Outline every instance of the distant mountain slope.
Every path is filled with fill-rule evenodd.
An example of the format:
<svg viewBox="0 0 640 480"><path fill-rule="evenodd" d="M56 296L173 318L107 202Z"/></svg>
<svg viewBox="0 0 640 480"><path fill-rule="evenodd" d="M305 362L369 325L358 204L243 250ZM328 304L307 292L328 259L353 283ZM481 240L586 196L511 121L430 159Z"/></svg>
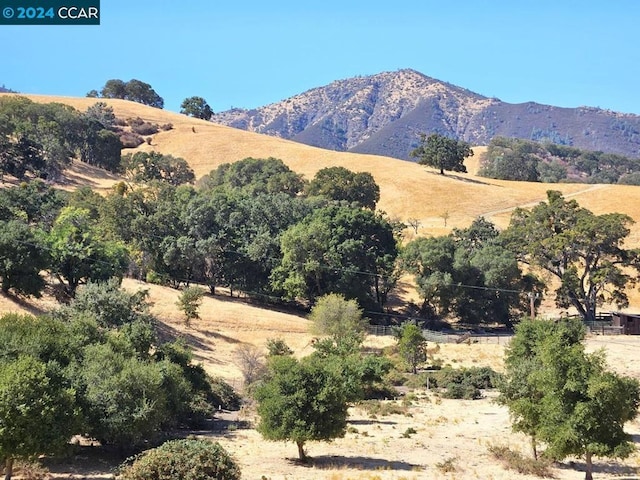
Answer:
<svg viewBox="0 0 640 480"><path fill-rule="evenodd" d="M419 132L436 132L467 141L475 145L485 145L496 135L537 140L547 140L586 149L617 153L633 157L640 157L640 115L624 114L590 107L562 108L534 103L512 104L479 95L470 91L426 76L411 69L337 81L326 86L313 89L280 102L250 110L234 109L218 113L211 118L214 122L246 130L275 136L333 150L384 155L409 160L409 152L417 145Z"/></svg>

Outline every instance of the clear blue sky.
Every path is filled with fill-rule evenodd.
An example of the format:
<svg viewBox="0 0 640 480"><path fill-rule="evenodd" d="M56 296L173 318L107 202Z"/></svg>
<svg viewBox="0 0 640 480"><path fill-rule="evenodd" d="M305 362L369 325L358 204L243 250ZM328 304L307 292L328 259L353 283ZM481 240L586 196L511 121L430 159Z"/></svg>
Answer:
<svg viewBox="0 0 640 480"><path fill-rule="evenodd" d="M512 103L531 101L571 107L585 105L640 114L640 0L478 0L310 1L246 0L101 0L101 26L0 26L0 83L21 92L81 96L93 89L100 89L107 79L139 79L148 83L165 99L165 108L176 111L184 98L195 95L204 97L216 112L234 107L252 108L273 102L338 79L411 67L429 76Z"/></svg>

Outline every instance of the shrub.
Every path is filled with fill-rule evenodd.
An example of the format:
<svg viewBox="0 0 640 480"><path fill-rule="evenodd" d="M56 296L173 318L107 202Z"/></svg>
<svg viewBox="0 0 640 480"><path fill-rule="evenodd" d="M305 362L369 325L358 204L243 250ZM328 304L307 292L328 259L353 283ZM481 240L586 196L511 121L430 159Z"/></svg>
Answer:
<svg viewBox="0 0 640 480"><path fill-rule="evenodd" d="M357 405L371 417L383 416L394 415L392 414L410 416L407 406L398 404L394 402L385 402L377 400L366 400L357 403Z"/></svg>
<svg viewBox="0 0 640 480"><path fill-rule="evenodd" d="M516 471L521 474L534 475L540 477L554 477L550 469L551 461L545 458L537 459L525 457L518 452L511 450L508 446L490 445L488 449L495 459L501 461L505 468Z"/></svg>
<svg viewBox="0 0 640 480"><path fill-rule="evenodd" d="M122 144L123 148L135 148L144 143L144 139L141 136L131 132L123 132L119 135L120 141Z"/></svg>
<svg viewBox="0 0 640 480"><path fill-rule="evenodd" d="M457 457L452 457L435 464L436 468L442 473L449 473L456 472L457 468L456 465Z"/></svg>
<svg viewBox="0 0 640 480"><path fill-rule="evenodd" d="M414 428L410 427L408 427L402 435L403 438L410 438L411 436L412 435L417 433L417 432Z"/></svg>
<svg viewBox="0 0 640 480"><path fill-rule="evenodd" d="M473 400L481 398L481 394L480 390L471 385L462 383L451 383L447 385L445 392L443 394L444 398L459 399L464 399Z"/></svg>
<svg viewBox="0 0 640 480"><path fill-rule="evenodd" d="M135 125L131 126L131 130L135 133L141 135L151 135L157 133L159 130L158 125L145 122L139 125Z"/></svg>
<svg viewBox="0 0 640 480"><path fill-rule="evenodd" d="M476 367L455 369L450 367L446 367L439 370L425 372L411 379L406 385L415 388L426 387L428 383L429 388L438 388L445 389L444 395L446 398L467 399L476 399L481 397L480 390L485 389L496 388L500 374L488 367Z"/></svg>
<svg viewBox="0 0 640 480"><path fill-rule="evenodd" d="M143 119L139 117L131 117L126 120L126 122L127 124L132 127L141 125L144 123L145 123Z"/></svg>
<svg viewBox="0 0 640 480"><path fill-rule="evenodd" d="M214 406L216 405L228 410L236 410L240 409L241 399L237 392L233 388L232 386L227 383L222 379L217 377L214 377L209 379L212 397L210 401Z"/></svg>
<svg viewBox="0 0 640 480"><path fill-rule="evenodd" d="M168 123L160 126L160 130L164 131L168 131L173 129L173 125L172 123Z"/></svg>
<svg viewBox="0 0 640 480"><path fill-rule="evenodd" d="M233 459L218 443L205 440L173 440L165 443L159 447L149 450L134 458L131 464L122 468L120 479L125 480L209 480L213 479L222 480L233 480L240 479L241 474L238 466Z"/></svg>

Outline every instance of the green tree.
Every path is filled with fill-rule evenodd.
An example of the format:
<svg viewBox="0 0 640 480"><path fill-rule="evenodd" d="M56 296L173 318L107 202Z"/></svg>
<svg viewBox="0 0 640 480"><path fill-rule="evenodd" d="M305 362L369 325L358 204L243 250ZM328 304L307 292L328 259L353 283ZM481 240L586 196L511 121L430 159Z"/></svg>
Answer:
<svg viewBox="0 0 640 480"><path fill-rule="evenodd" d="M525 319L516 326L515 334L505 351L505 374L499 384L500 396L497 401L509 408L513 430L530 436L533 455L537 460L538 456L537 447L541 437L540 430L543 411L541 401L545 393L541 385L535 383L535 377L542 367L541 360L538 355L538 351L545 338L554 333L548 322L534 321L530 319ZM563 335L569 344L575 344L583 338L583 331L574 328L558 334ZM564 322L559 326L563 328L569 326Z"/></svg>
<svg viewBox="0 0 640 480"><path fill-rule="evenodd" d="M539 288L533 275L523 275L519 268L516 256L501 244L499 233L493 224L480 217L465 229L455 229L451 235L432 238L419 238L407 244L402 254L402 266L409 272L414 274L419 291L424 300L422 313L429 317L453 313L462 321L471 324L499 322L509 326L524 312L528 311L528 300L527 293Z"/></svg>
<svg viewBox="0 0 640 480"><path fill-rule="evenodd" d="M120 171L135 182L143 182L162 181L174 186L189 183L193 183L195 179L195 174L185 159L168 155L153 151L151 152L137 152L134 154L129 153L123 156L120 163Z"/></svg>
<svg viewBox="0 0 640 480"><path fill-rule="evenodd" d="M206 120L210 119L213 114L213 111L204 98L197 96L193 96L184 99L181 105L180 113L193 117Z"/></svg>
<svg viewBox="0 0 640 480"><path fill-rule="evenodd" d="M220 165L217 169L213 170L199 182L204 189L211 190L215 189L240 190L251 195L257 195L262 193L273 194L280 192L295 196L302 191L304 184L302 176L292 171L282 160L271 157L265 159L248 157L233 163Z"/></svg>
<svg viewBox="0 0 640 480"><path fill-rule="evenodd" d="M427 354L426 352L427 342L421 330L416 324L407 322L398 330L397 335L399 353L408 365L413 373L417 375L417 366L427 360Z"/></svg>
<svg viewBox="0 0 640 480"><path fill-rule="evenodd" d="M49 235L50 250L52 261L51 271L56 276L68 296L74 297L78 286L90 280L107 280L112 277L121 277L127 266L128 255L126 249L120 243L109 241L101 240L95 226L95 222L91 220L89 211L85 209L66 207L61 212L54 224Z"/></svg>
<svg viewBox="0 0 640 480"><path fill-rule="evenodd" d="M305 298L311 300L328 293L341 293L348 299L356 299L364 308L382 308L396 279L395 262L398 250L393 226L382 215L366 210L332 205L318 210L283 233L281 238L282 262L272 273L272 283L276 289L281 289L288 298Z"/></svg>
<svg viewBox="0 0 640 480"><path fill-rule="evenodd" d="M542 159L543 146L537 143L519 139L514 139L502 137L494 137L490 143L486 153L482 157L479 174L486 177L500 179L520 181L528 181L533 182L540 181L540 168L543 164Z"/></svg>
<svg viewBox="0 0 640 480"><path fill-rule="evenodd" d="M0 275L2 292L6 294L11 290L21 295L40 297L46 283L40 272L49 267L49 257L43 232L27 225L21 221L14 220L7 222L0 221Z"/></svg>
<svg viewBox="0 0 640 480"><path fill-rule="evenodd" d="M300 460L306 461L304 446L307 441L327 441L344 436L346 428L347 410L347 403L341 375L330 368L333 363L320 361L309 357L300 361L290 356L275 356L270 359L268 377L256 387L254 395L258 403L257 409L260 419L257 429L265 439L277 441L293 441L297 446Z"/></svg>
<svg viewBox="0 0 640 480"><path fill-rule="evenodd" d="M82 146L85 138L86 119L72 107L58 103L36 103L24 97L7 97L0 99L0 173L13 175L20 179L28 174L41 178L56 180L75 157Z"/></svg>
<svg viewBox="0 0 640 480"><path fill-rule="evenodd" d="M29 224L37 224L43 229L49 229L62 208L66 203L66 194L46 184L41 180L37 179L28 182L24 182L17 186L8 188L0 189L0 220L22 220Z"/></svg>
<svg viewBox="0 0 640 480"><path fill-rule="evenodd" d="M115 126L116 118L112 107L103 102L96 102L95 104L87 108L84 115L88 120L97 122L102 128L111 129Z"/></svg>
<svg viewBox="0 0 640 480"><path fill-rule="evenodd" d="M375 210L376 205L380 198L380 190L373 177L369 172L363 172L355 173L343 167L338 166L324 168L318 171L313 179L308 185L306 191L307 195L312 196L322 196L334 201L345 201L350 203L354 203L361 207Z"/></svg>
<svg viewBox="0 0 640 480"><path fill-rule="evenodd" d="M119 79L110 79L104 85L100 92L100 96L104 98L108 98L125 99L126 95L126 83Z"/></svg>
<svg viewBox="0 0 640 480"><path fill-rule="evenodd" d="M338 344L344 341L349 341L353 339L359 339L358 343L362 342L366 333L367 322L362 318L362 311L355 300L346 300L341 294L331 293L318 298L310 313L309 318L312 322L312 328L314 333L331 337Z"/></svg>
<svg viewBox="0 0 640 480"><path fill-rule="evenodd" d="M456 247L453 237L448 236L440 237L420 237L408 243L403 250L401 256L401 262L403 269L414 275L418 291L423 299L422 312L428 316L443 315L449 312L455 298L455 289L453 279L454 271L453 266Z"/></svg>
<svg viewBox="0 0 640 480"><path fill-rule="evenodd" d="M291 355L295 352L288 346L284 340L280 338L268 338L266 344L268 356L286 356Z"/></svg>
<svg viewBox="0 0 640 480"><path fill-rule="evenodd" d="M120 282L115 277L104 281L89 281L77 294L68 307L71 314L90 315L101 328L109 328L120 327L138 321L150 322L152 317L149 312L148 291L142 290L132 293L120 288Z"/></svg>
<svg viewBox="0 0 640 480"><path fill-rule="evenodd" d="M30 459L45 453L54 453L64 447L72 434L76 425L75 417L76 411L74 391L64 387L58 379L49 375L45 363L31 356L23 355L12 361L4 359L0 362L0 458L5 460L5 480L11 480L14 459Z"/></svg>
<svg viewBox="0 0 640 480"><path fill-rule="evenodd" d="M473 156L473 151L468 143L449 138L439 134L434 133L428 136L425 134L420 134L420 145L410 153L410 156L419 158L418 163L425 165L431 166L440 170L440 174L444 175L444 171L447 170L458 172L467 172L466 168L463 163L465 158Z"/></svg>
<svg viewBox="0 0 640 480"><path fill-rule="evenodd" d="M240 468L229 454L218 443L203 439L188 439L184 440L172 440L164 443L160 446L146 451L135 459L133 463L121 469L119 477L123 480L174 480L178 478L188 480L207 480L211 479L224 480L239 480L241 476Z"/></svg>
<svg viewBox="0 0 640 480"><path fill-rule="evenodd" d="M129 448L141 445L144 441L155 439L166 423L173 426L176 413L169 410L168 386L166 381L173 367L176 377L181 374L179 368L168 363L153 363L141 360L136 357L132 346L120 342L116 334L109 343L88 345L84 348L79 364L75 367L74 380L77 389L82 392L82 402L84 414L87 421L87 433L104 443Z"/></svg>
<svg viewBox="0 0 640 480"><path fill-rule="evenodd" d="M624 432L624 424L636 417L640 398L640 383L635 379L621 377L606 370L604 356L600 353L586 354L581 342L584 337L584 328L578 320L557 322L539 321L525 323L516 331L514 342L507 353L505 382L501 387L501 402L509 407L514 423L514 428L531 436L535 451L535 442L539 440L546 444L545 455L556 460L562 459L569 455L585 456L586 464L585 479L591 480L593 467L592 456L597 456L625 458L634 450L630 435Z"/></svg>
<svg viewBox="0 0 640 480"><path fill-rule="evenodd" d="M205 293L203 289L199 287L185 287L182 291L176 304L185 316L185 325L190 327L191 320L200 319L198 311Z"/></svg>
<svg viewBox="0 0 640 480"><path fill-rule="evenodd" d="M124 99L161 109L164 107L164 102L163 98L159 96L151 86L151 85L136 79L132 79L126 83L125 87L126 95Z"/></svg>
<svg viewBox="0 0 640 480"><path fill-rule="evenodd" d="M560 286L556 291L556 304L563 308L574 307L585 320L595 320L597 307L605 302L615 302L621 307L628 306L628 299L624 289L632 277L626 267L632 267L638 272L638 251L624 249L622 245L629 233L628 225L634 223L630 217L618 213L597 215L579 206L575 200L566 201L560 192L550 190L547 194L548 200L529 210L517 209L512 216L510 226L502 235L505 246L515 253L519 261L552 274L560 281Z"/></svg>
<svg viewBox="0 0 640 480"><path fill-rule="evenodd" d="M149 84L136 79L125 82L119 79L109 79L100 91L101 98L111 98L128 100L158 108L163 108L164 101Z"/></svg>

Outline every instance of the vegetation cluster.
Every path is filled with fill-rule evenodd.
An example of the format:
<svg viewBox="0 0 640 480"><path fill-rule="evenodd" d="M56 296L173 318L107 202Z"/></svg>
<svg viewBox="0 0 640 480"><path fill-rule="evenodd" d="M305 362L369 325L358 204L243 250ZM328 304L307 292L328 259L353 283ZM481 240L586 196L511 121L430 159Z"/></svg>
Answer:
<svg viewBox="0 0 640 480"><path fill-rule="evenodd" d="M633 185L640 185L640 163L636 159L617 154L586 150L570 146L497 136L492 139L487 150L482 157L479 175L490 178L509 180L551 183L569 182L592 183L613 183Z"/></svg>

